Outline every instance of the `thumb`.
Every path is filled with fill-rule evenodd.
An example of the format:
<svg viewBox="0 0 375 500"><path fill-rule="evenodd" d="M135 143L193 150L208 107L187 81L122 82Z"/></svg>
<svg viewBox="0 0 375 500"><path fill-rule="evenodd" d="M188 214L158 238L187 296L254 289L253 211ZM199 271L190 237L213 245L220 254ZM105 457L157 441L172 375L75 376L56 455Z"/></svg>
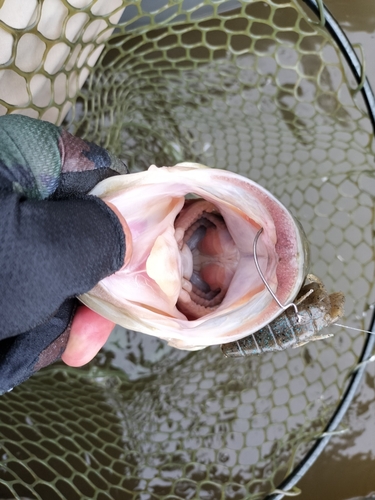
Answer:
<svg viewBox="0 0 375 500"><path fill-rule="evenodd" d="M77 367L81 366L92 360L105 343L116 324L99 315L85 306L81 305L77 310L72 323L69 339L65 350L61 358L68 366Z"/></svg>

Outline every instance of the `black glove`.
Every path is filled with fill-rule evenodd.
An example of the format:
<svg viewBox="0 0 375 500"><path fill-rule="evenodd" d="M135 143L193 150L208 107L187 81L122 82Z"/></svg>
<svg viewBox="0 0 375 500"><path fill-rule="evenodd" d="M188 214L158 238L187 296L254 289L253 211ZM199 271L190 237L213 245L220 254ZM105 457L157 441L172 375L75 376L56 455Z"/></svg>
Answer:
<svg viewBox="0 0 375 500"><path fill-rule="evenodd" d="M35 371L59 358L63 352L69 336L69 329L76 306L76 296L90 290L97 282L121 268L125 259L125 237L120 221L112 210L100 199L86 194L102 179L120 173L127 173L127 167L104 149L75 137L64 130L49 123L17 115L0 116L0 381L0 393L7 391L28 378Z"/></svg>

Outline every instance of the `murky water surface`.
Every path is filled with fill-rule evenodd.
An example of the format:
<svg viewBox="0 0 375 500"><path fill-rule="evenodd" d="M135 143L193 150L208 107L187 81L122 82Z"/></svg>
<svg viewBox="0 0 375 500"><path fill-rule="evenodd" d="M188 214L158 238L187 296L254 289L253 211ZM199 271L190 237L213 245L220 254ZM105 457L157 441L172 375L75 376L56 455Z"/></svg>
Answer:
<svg viewBox="0 0 375 500"><path fill-rule="evenodd" d="M375 59L374 55L375 41L375 3L370 0L360 0L356 1L348 0L327 0L325 3L329 9L346 33L352 44L362 44L364 50L366 62L366 73L374 89L375 86Z"/></svg>
<svg viewBox="0 0 375 500"><path fill-rule="evenodd" d="M375 491L375 395L374 384L375 366L368 366L366 377L362 382L361 389L350 409L346 423L348 433L340 437L333 437L330 443L323 454L298 485L302 490L301 500L313 500L318 499L341 500L352 499L362 496L371 496ZM373 89L375 88L375 60L374 56L375 42L375 2L368 0L327 0L326 4L347 35L352 43L362 43L366 59L366 72Z"/></svg>

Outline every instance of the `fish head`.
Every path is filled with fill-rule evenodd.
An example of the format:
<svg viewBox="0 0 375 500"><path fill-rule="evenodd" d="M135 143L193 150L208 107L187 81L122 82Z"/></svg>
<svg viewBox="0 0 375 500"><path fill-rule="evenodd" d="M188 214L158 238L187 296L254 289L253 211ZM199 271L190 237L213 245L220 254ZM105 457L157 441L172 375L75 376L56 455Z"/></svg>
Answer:
<svg viewBox="0 0 375 500"><path fill-rule="evenodd" d="M125 266L114 274L104 279L89 292L79 297L83 303L103 316L127 328L164 339L171 345L180 349L193 350L237 340L262 328L282 312L263 282L255 265L253 243L258 231L264 228L257 244L257 260L265 278L282 305L293 301L303 284L308 267L308 244L302 228L289 211L268 191L253 181L231 172L192 163L181 163L172 167L157 167L153 165L146 171L132 174L112 177L101 182L90 192L116 207L128 225L127 244L132 244L132 253Z"/></svg>

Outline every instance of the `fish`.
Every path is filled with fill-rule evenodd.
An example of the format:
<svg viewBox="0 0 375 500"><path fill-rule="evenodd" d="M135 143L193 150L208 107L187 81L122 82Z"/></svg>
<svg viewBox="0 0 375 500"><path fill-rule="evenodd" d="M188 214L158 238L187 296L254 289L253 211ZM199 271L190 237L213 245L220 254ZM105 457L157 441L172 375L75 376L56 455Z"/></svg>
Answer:
<svg viewBox="0 0 375 500"><path fill-rule="evenodd" d="M345 296L342 292L328 293L322 281L313 274L308 274L304 285L296 297L295 303L298 308L298 315L289 308L269 324L258 331L235 342L221 345L221 349L225 357L239 357L284 350L290 348L298 348L312 341L322 340L333 336L332 332L321 331L336 322L344 313Z"/></svg>
<svg viewBox="0 0 375 500"><path fill-rule="evenodd" d="M177 349L194 350L235 341L261 329L280 315L280 308L266 288L255 266L253 248L254 239L259 230L263 229L257 248L257 259L267 282L282 304L293 301L304 283L309 264L309 246L301 225L280 201L256 182L230 171L207 167L196 163L184 162L171 167L158 167L152 164L147 171L109 178L97 184L91 192L116 208L127 223L127 246L132 245L132 255L123 268L99 282L93 289L79 297L84 304L98 313L123 327L163 339Z"/></svg>

